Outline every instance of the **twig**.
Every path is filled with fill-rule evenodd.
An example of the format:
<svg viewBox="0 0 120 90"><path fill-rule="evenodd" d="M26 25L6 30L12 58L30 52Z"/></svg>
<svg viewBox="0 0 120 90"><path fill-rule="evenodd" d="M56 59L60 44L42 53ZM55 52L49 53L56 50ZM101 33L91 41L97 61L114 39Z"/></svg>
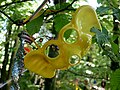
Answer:
<svg viewBox="0 0 120 90"><path fill-rule="evenodd" d="M12 5L13 4L25 2L29 1L33 1L31 0L22 0L24 1L19 1L8 3L4 4L6 5L1 5L0 8L1 8Z"/></svg>
<svg viewBox="0 0 120 90"><path fill-rule="evenodd" d="M63 11L68 9L76 0L73 0L72 3L71 3L66 7L62 9L52 13L46 15L47 18L49 15L53 15Z"/></svg>
<svg viewBox="0 0 120 90"><path fill-rule="evenodd" d="M43 7L47 2L49 0L44 0L44 1L37 9L32 15L26 22L17 22L15 21L4 12L0 10L1 13L3 14L11 21L15 24L19 26L23 25L29 22L33 19L36 14L38 14L38 13ZM26 0L28 1L30 0ZM10 3L9 5L11 5ZM12 4L13 4L13 3L12 2Z"/></svg>
<svg viewBox="0 0 120 90"><path fill-rule="evenodd" d="M27 21L23 23L23 25L30 21L34 18L34 16L38 14L47 2L49 0L44 0L43 2L32 15Z"/></svg>
<svg viewBox="0 0 120 90"><path fill-rule="evenodd" d="M15 21L4 12L0 10L1 13L3 14L11 21L15 24L19 26L23 25L29 22L33 19L36 14L38 14L47 2L49 0L44 0L43 2L32 15L27 21L23 22L17 22ZM60 10L46 15L47 16L55 14L63 11L69 8L76 0L73 0L73 2L63 9ZM17 2L14 2L0 6L0 7L4 7L4 6L13 4L17 3L21 3L19 2L21 1ZM23 2L24 1L24 2L26 1L23 0L23 1L20 2ZM31 1L29 0L25 0L27 1Z"/></svg>
<svg viewBox="0 0 120 90"><path fill-rule="evenodd" d="M10 81L11 83L13 79L12 78L8 80L4 83L0 84L0 88L1 88L10 83ZM25 73L27 70L24 70L21 74Z"/></svg>
<svg viewBox="0 0 120 90"><path fill-rule="evenodd" d="M7 18L15 24L17 24L15 21L4 12L0 10L0 13L4 14Z"/></svg>
<svg viewBox="0 0 120 90"><path fill-rule="evenodd" d="M7 80L5 83L4 83L0 85L0 88L4 87L6 85L12 81L12 79Z"/></svg>

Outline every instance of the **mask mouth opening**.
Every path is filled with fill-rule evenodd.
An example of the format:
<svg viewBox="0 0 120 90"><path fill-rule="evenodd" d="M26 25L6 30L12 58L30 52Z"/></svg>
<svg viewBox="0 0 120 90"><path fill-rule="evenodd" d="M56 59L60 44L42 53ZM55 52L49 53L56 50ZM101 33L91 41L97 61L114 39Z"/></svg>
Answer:
<svg viewBox="0 0 120 90"><path fill-rule="evenodd" d="M60 51L58 46L54 44L51 44L47 46L45 50L45 55L49 58L56 58L60 55Z"/></svg>
<svg viewBox="0 0 120 90"><path fill-rule="evenodd" d="M80 57L77 55L76 54L72 55L69 59L69 61L71 65L75 65L80 63Z"/></svg>
<svg viewBox="0 0 120 90"><path fill-rule="evenodd" d="M77 30L73 28L72 28L65 30L63 36L64 43L65 42L69 44L72 44L78 41L79 35Z"/></svg>

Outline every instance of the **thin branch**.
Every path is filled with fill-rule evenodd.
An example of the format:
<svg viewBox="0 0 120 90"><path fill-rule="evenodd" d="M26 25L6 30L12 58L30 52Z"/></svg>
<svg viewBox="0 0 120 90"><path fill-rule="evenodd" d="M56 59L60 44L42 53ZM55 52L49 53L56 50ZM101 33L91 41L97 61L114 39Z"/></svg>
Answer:
<svg viewBox="0 0 120 90"><path fill-rule="evenodd" d="M16 24L17 26L17 24L12 18L8 16L9 15L4 12L0 10L0 13L4 14L9 20L13 22L13 24Z"/></svg>
<svg viewBox="0 0 120 90"><path fill-rule="evenodd" d="M44 0L43 2L32 15L27 21L23 23L23 25L31 21L34 17L34 16L38 14L47 2L49 0Z"/></svg>
<svg viewBox="0 0 120 90"><path fill-rule="evenodd" d="M62 9L52 13L46 15L47 18L49 15L53 15L66 10L71 6L72 6L72 4L76 1L78 0L73 0L68 6Z"/></svg>
<svg viewBox="0 0 120 90"><path fill-rule="evenodd" d="M38 14L47 2L49 0L44 0L43 2L32 15L26 22L18 22L18 23L15 21L10 17L9 18L9 14L8 16L5 12L1 11L0 12L3 14L10 20L15 24L19 26L23 25L29 22L33 19L36 14ZM69 8L76 0L73 0L73 2L63 9L60 10L52 13L50 14L45 15L47 16L51 15L56 14L65 10ZM13 2L8 4L7 5L15 4L15 1L13 4ZM21 1L22 3L24 1L25 2L25 0ZM30 1L31 0L26 0L26 1ZM0 6L3 7L4 7L4 5ZM17 3L18 3L20 2L16 2ZM6 6L6 5L5 5L5 6Z"/></svg>
<svg viewBox="0 0 120 90"><path fill-rule="evenodd" d="M1 5L0 8L12 5L13 4L25 2L29 1L33 1L31 0L22 0L24 1L19 1L8 3L4 4L6 5ZM12 23L18 25L19 27L19 24L15 21L7 14L4 12L2 11L4 10L0 10L0 13L4 14Z"/></svg>
<svg viewBox="0 0 120 90"><path fill-rule="evenodd" d="M8 80L4 83L0 84L0 88L1 88L8 84L13 80L11 79Z"/></svg>
<svg viewBox="0 0 120 90"><path fill-rule="evenodd" d="M0 10L1 13L4 14L9 20L13 22L13 24L16 24L16 25L20 26L25 24L31 21L34 18L35 15L38 14L38 12L43 8L43 6L47 3L48 0L44 0L43 2L26 22L16 22L16 21L14 21L11 17L9 17L9 15L7 15L6 13ZM29 1L29 0L26 0L26 1ZM11 5L10 3L9 5ZM25 1L25 0L24 0ZM12 3L13 4L13 3ZM14 3L15 4L15 3Z"/></svg>
<svg viewBox="0 0 120 90"><path fill-rule="evenodd" d="M0 8L1 8L12 5L13 4L25 2L29 1L33 1L31 0L22 0L24 1L19 1L8 3L4 4L6 5L1 5Z"/></svg>
<svg viewBox="0 0 120 90"><path fill-rule="evenodd" d="M0 89L4 87L6 85L12 82L13 80L14 82L13 78L11 78L5 82L0 84ZM21 72L21 74L25 73L27 70L25 70Z"/></svg>

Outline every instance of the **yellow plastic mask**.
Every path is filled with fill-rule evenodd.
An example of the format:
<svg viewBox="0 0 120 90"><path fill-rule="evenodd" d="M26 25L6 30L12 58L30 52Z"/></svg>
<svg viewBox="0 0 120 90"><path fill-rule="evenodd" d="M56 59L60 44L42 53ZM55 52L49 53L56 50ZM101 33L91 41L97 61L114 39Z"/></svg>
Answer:
<svg viewBox="0 0 120 90"><path fill-rule="evenodd" d="M55 75L55 71L58 69L64 70L69 68L71 66L76 65L69 62L71 58L76 56L80 58L84 55L86 54L89 49L91 45L92 35L93 37L94 33L91 33L90 30L93 27L97 27L95 28L101 29L100 25L97 18L96 14L92 7L88 5L84 5L77 9L77 10L74 14L72 19L70 23L66 25L60 30L59 35L57 40L51 40L45 43L42 48L38 48L38 50L34 50L27 54L24 59L24 63L26 68L46 78L51 78ZM52 58L47 55L46 52L47 51L46 49L51 45L56 45L59 49L58 53L59 53L56 57ZM64 36L68 30L70 30L72 34L71 34L69 38L66 39ZM69 39L71 39L70 37L74 37L73 40L74 39L72 43L69 43ZM75 63L78 64L79 62L79 61Z"/></svg>

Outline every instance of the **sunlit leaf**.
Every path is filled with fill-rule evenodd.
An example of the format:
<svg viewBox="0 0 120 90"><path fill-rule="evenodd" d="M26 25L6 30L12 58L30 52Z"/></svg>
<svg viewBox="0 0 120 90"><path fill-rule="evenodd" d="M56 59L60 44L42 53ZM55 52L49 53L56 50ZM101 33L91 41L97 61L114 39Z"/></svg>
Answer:
<svg viewBox="0 0 120 90"><path fill-rule="evenodd" d="M110 2L114 7L118 8L119 5L118 0L109 0L112 2Z"/></svg>
<svg viewBox="0 0 120 90"><path fill-rule="evenodd" d="M0 6L2 2L7 0L0 0Z"/></svg>
<svg viewBox="0 0 120 90"><path fill-rule="evenodd" d="M65 39L68 39L69 38L72 31L71 30L67 30L64 34Z"/></svg>
<svg viewBox="0 0 120 90"><path fill-rule="evenodd" d="M26 26L28 33L32 35L33 34L37 33L40 29L40 28L43 23L43 16L39 16L39 17L35 19L30 22L27 23Z"/></svg>
<svg viewBox="0 0 120 90"><path fill-rule="evenodd" d="M110 87L111 85L111 90L119 90L120 88L120 69L118 69L112 74L111 78L110 82L111 80Z"/></svg>
<svg viewBox="0 0 120 90"><path fill-rule="evenodd" d="M55 25L55 29L58 33L59 32L61 28L70 22L71 16L67 14L59 14L55 16L55 21L54 19Z"/></svg>
<svg viewBox="0 0 120 90"><path fill-rule="evenodd" d="M115 54L117 55L119 51L119 46L113 42L111 42L112 49Z"/></svg>

